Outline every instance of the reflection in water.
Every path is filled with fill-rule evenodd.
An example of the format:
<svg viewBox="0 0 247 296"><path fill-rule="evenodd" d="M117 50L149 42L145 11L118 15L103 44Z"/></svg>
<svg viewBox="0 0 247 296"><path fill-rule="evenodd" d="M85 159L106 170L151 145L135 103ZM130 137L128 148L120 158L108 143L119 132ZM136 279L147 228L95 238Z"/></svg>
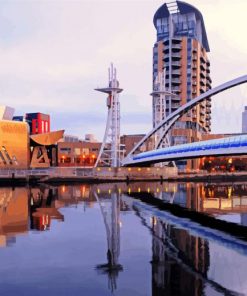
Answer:
<svg viewBox="0 0 247 296"><path fill-rule="evenodd" d="M0 188L0 246L7 246L10 244L15 242L15 235L19 233L26 233L28 230L28 197L27 192L25 188Z"/></svg>
<svg viewBox="0 0 247 296"><path fill-rule="evenodd" d="M152 279L153 295L159 295L164 292L167 295L177 295L182 294L181 291L186 291L187 295L202 295L204 286L203 284L203 280L206 276L209 264L208 242L203 239L189 235L187 231L177 229L160 221L159 219L153 218L152 223L153 242L152 249L153 253L152 264ZM187 265L185 269L179 263L179 259Z"/></svg>
<svg viewBox="0 0 247 296"><path fill-rule="evenodd" d="M137 220L131 220L133 224L129 226L133 230L140 225L149 233L151 247L148 256L142 259L150 263L151 278L147 279L148 274L141 275L145 281L149 280L153 296L160 295L236 295L247 292L247 282L243 268L247 265L247 243L223 233L208 229L185 219L179 218L134 199L135 194L145 192L152 196L170 204L175 203L192 210L207 213L219 218L234 214L239 218L237 222L245 226L247 225L247 184L229 184L221 185L183 183L179 184L175 183L137 183L127 184L115 184L60 186L44 186L25 188L0 188L0 246L7 246L14 241L17 234L26 233L30 230L42 232L52 230L52 220L68 222L64 208L68 207L77 211L77 207L82 208L86 211L92 209L97 210L98 220L102 220L106 234L104 238L107 243L107 248L104 253L108 262L95 266L98 273L107 275L109 292L117 295L122 284L120 279L126 277L131 271L123 267L129 261L120 255L121 219L134 216ZM126 242L121 240L121 250L129 250ZM140 244L147 247L147 241L141 239ZM137 238L131 236L128 240L136 240ZM77 228L70 230L78 233ZM219 254L225 254L223 260ZM222 276L222 266L224 266L224 271ZM100 248L104 249L104 242ZM129 215L123 215L125 211ZM93 235L97 235L96 229ZM86 239L90 241L90 235ZM136 257L139 253L133 253Z"/></svg>
<svg viewBox="0 0 247 296"><path fill-rule="evenodd" d="M97 265L97 269L104 273L108 274L109 286L112 292L117 288L116 279L118 276L119 271L123 270L122 266L118 263L118 259L120 254L120 197L119 193L115 187L112 193L110 190L110 201L103 204L101 200L104 198L105 199L104 195L99 198L97 193L95 190L93 191L97 201L99 203L105 226L107 238L107 247L108 245L107 254L107 263L103 264Z"/></svg>
<svg viewBox="0 0 247 296"><path fill-rule="evenodd" d="M31 188L29 192L30 196L30 228L33 229L40 230L40 231L49 229L51 221L51 219L56 219L62 221L65 219L58 209L62 205L56 203L57 197L57 188L40 188Z"/></svg>

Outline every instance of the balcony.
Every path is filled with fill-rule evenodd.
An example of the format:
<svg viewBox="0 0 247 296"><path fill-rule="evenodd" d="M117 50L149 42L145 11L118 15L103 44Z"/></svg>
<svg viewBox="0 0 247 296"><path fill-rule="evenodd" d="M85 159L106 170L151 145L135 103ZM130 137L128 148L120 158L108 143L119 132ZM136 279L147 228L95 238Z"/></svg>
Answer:
<svg viewBox="0 0 247 296"><path fill-rule="evenodd" d="M181 47L181 43L176 44L172 43L172 49L177 49L181 50L182 46Z"/></svg>
<svg viewBox="0 0 247 296"><path fill-rule="evenodd" d="M204 79L206 78L205 72L203 71L200 72L200 77Z"/></svg>
<svg viewBox="0 0 247 296"><path fill-rule="evenodd" d="M181 67L181 63L177 61L172 61L171 64L174 68L178 68Z"/></svg>
<svg viewBox="0 0 247 296"><path fill-rule="evenodd" d="M177 78L173 78L171 81L173 85L180 85L181 84L181 80Z"/></svg>
<svg viewBox="0 0 247 296"><path fill-rule="evenodd" d="M178 92L179 91L180 92L181 91L179 86L175 86L172 88L172 92Z"/></svg>
<svg viewBox="0 0 247 296"><path fill-rule="evenodd" d="M192 93L194 95L198 94L197 93L197 92L196 88L193 88Z"/></svg>
<svg viewBox="0 0 247 296"><path fill-rule="evenodd" d="M200 84L203 86L207 85L205 84L205 80L204 79L200 79Z"/></svg>
<svg viewBox="0 0 247 296"><path fill-rule="evenodd" d="M193 70L197 69L197 64L195 63L192 64L192 68Z"/></svg>
<svg viewBox="0 0 247 296"><path fill-rule="evenodd" d="M165 48L163 51L164 54L167 55L169 54L169 48Z"/></svg>
<svg viewBox="0 0 247 296"><path fill-rule="evenodd" d="M181 100L179 96L172 96L171 100L174 102L180 102L180 100ZM177 93L175 92L180 93L180 89L175 90L176 87L173 87L172 89L172 93Z"/></svg>
<svg viewBox="0 0 247 296"><path fill-rule="evenodd" d="M181 37L173 37L172 42L175 43L181 43L182 39Z"/></svg>
<svg viewBox="0 0 247 296"><path fill-rule="evenodd" d="M210 76L207 76L207 82L208 80L211 84L212 82L212 80Z"/></svg>
<svg viewBox="0 0 247 296"><path fill-rule="evenodd" d="M178 53L172 53L172 58L179 59L181 59L181 55Z"/></svg>
<svg viewBox="0 0 247 296"><path fill-rule="evenodd" d="M176 75L180 76L181 75L181 71L179 70L172 70L172 75Z"/></svg>
<svg viewBox="0 0 247 296"><path fill-rule="evenodd" d="M200 61L205 64L206 64L206 60L204 56L200 56Z"/></svg>
<svg viewBox="0 0 247 296"><path fill-rule="evenodd" d="M200 109L200 115L205 116L205 109L201 108Z"/></svg>
<svg viewBox="0 0 247 296"><path fill-rule="evenodd" d="M180 103L172 103L172 106L170 106L174 109L175 107L176 109L180 107L181 106Z"/></svg>
<svg viewBox="0 0 247 296"><path fill-rule="evenodd" d="M204 63L200 63L200 68L202 71L206 71L206 68Z"/></svg>

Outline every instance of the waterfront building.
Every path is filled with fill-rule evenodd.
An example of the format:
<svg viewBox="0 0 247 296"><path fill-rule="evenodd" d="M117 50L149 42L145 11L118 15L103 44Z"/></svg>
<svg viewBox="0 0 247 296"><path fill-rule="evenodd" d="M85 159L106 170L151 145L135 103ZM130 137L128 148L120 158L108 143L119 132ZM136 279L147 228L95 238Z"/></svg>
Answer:
<svg viewBox="0 0 247 296"><path fill-rule="evenodd" d="M79 142L58 142L57 147L58 162L58 166L67 167L71 167L75 166L82 167L90 167L94 166L95 163L101 147L102 143L98 142L92 143L94 142L81 141L77 141Z"/></svg>
<svg viewBox="0 0 247 296"><path fill-rule="evenodd" d="M88 142L94 142L92 143L98 142L97 139L96 139L94 134L86 134L85 137L85 141Z"/></svg>
<svg viewBox="0 0 247 296"><path fill-rule="evenodd" d="M124 156L125 158L128 154L145 135L143 134L132 134L130 135L122 135L120 138L120 139L121 146L124 151ZM139 150L138 152L142 152L150 150L152 150L152 149L154 145L154 139L152 138L149 139Z"/></svg>
<svg viewBox="0 0 247 296"><path fill-rule="evenodd" d="M161 120L176 110L182 105L201 94L211 89L210 64L207 54L210 51L202 13L196 8L191 5L181 1L174 1L172 2L163 4L156 12L153 20L157 33L157 38L153 48L153 88L155 91L155 86L159 73L164 73L164 82L166 90L174 95L165 95L165 100L161 112L162 116ZM211 99L209 98L195 107L178 121L175 124L170 134L170 144L174 145L193 142L201 140L202 134L211 132ZM180 168L197 168L197 160L192 161L180 161ZM156 117L156 102L158 96L153 95L153 126L157 125L159 121Z"/></svg>
<svg viewBox="0 0 247 296"><path fill-rule="evenodd" d="M245 108L243 112L242 113L242 133L247 133L247 106L245 106Z"/></svg>
<svg viewBox="0 0 247 296"><path fill-rule="evenodd" d="M76 135L71 135L65 134L63 138L63 139L60 140L60 142L79 142L79 137L75 136Z"/></svg>
<svg viewBox="0 0 247 296"><path fill-rule="evenodd" d="M13 168L26 169L29 167L30 157L30 151L28 131L28 125L24 122L17 122L5 120L0 120L0 169L9 169Z"/></svg>

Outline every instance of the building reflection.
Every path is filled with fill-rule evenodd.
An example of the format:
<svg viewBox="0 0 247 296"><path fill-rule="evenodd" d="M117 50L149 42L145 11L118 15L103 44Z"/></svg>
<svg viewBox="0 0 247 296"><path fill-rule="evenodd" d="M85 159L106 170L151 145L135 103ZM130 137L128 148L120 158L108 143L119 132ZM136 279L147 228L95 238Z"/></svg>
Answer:
<svg viewBox="0 0 247 296"><path fill-rule="evenodd" d="M18 234L27 232L29 228L28 225L28 194L26 188L0 188L0 246L3 247L15 242L15 236Z"/></svg>
<svg viewBox="0 0 247 296"><path fill-rule="evenodd" d="M50 228L51 219L55 219L63 222L64 218L63 216L58 210L63 204L55 202L58 200L58 188L40 187L38 188L30 188L29 195L30 193L30 229L34 229L37 230L42 231L46 230Z"/></svg>
<svg viewBox="0 0 247 296"><path fill-rule="evenodd" d="M64 216L60 213L59 209L63 207L72 206L72 205L77 207L78 203L84 202L84 208L91 207L95 201L95 197L91 194L89 185L80 185L68 186L62 185L64 186L40 186L36 188L31 188L29 192L30 196L30 228L37 230L42 231L50 229L52 219L60 221L64 221Z"/></svg>
<svg viewBox="0 0 247 296"><path fill-rule="evenodd" d="M154 197L163 200L168 203L173 203L197 212L204 212L210 215L219 216L217 215L234 214L232 213L238 214L241 218L241 224L247 226L247 220L246 216L247 210L247 183L217 183L213 184L209 183L192 183L188 182L186 183L147 183L143 185L138 184L134 184L122 190L129 194L134 193L146 193L150 194Z"/></svg>
<svg viewBox="0 0 247 296"><path fill-rule="evenodd" d="M203 283L203 277L207 278L207 273L209 266L209 251L208 242L201 238L192 236L185 230L177 229L170 225L163 222L153 216L151 226L153 235L152 244L152 295L203 295L204 286ZM180 263L184 261L184 265Z"/></svg>
<svg viewBox="0 0 247 296"><path fill-rule="evenodd" d="M50 229L52 220L64 221L64 216L59 212L59 208L72 205L76 206L80 202L85 201L85 207L91 207L95 199L91 193L90 195L90 188L88 185L78 186L58 186L60 187L42 185L38 187L18 187L14 188L10 187L4 187L0 188L0 246L7 246L12 243L15 243L15 239L16 235L27 233L30 230L35 230L42 231Z"/></svg>

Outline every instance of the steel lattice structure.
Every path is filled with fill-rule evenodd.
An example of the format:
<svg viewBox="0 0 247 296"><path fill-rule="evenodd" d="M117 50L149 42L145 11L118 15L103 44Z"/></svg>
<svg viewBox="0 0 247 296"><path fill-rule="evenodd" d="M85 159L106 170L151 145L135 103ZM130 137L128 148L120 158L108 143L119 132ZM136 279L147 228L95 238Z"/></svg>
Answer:
<svg viewBox="0 0 247 296"><path fill-rule="evenodd" d="M96 161L95 166L96 167L100 164L104 166L116 167L120 166L120 152L121 154L120 147L120 109L119 94L123 89L119 88L119 83L117 79L117 75L116 68L113 67L112 63L109 69L108 68L109 74L109 83L108 87L104 88L99 88L95 89L95 90L108 94L107 100L106 102L108 110L107 122L104 136L100 151L98 157Z"/></svg>

